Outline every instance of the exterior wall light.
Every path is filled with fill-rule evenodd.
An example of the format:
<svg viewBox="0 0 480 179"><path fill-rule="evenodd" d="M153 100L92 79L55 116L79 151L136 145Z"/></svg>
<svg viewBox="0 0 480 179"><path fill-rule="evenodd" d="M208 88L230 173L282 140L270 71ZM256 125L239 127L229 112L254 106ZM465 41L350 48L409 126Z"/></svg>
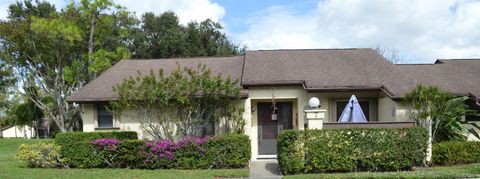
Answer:
<svg viewBox="0 0 480 179"><path fill-rule="evenodd" d="M312 98L311 97L309 101L309 105L311 108L315 108L313 109L320 107L321 105L320 101L317 97L313 97Z"/></svg>

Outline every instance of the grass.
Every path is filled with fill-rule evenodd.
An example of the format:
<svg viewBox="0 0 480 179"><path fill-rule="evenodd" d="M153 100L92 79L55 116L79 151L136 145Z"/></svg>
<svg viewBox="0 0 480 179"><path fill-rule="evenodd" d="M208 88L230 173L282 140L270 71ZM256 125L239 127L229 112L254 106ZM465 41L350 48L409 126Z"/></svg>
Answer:
<svg viewBox="0 0 480 179"><path fill-rule="evenodd" d="M414 171L396 172L370 172L348 173L341 173L319 174L292 175L284 176L284 178L289 179L295 179L300 178L304 179L313 178L372 178L480 178L480 163L475 163L477 164L462 165L443 167L438 167L424 168L418 169Z"/></svg>
<svg viewBox="0 0 480 179"><path fill-rule="evenodd" d="M248 177L249 174L248 169L231 169L209 170L148 170L126 169L47 169L27 168L25 163L19 162L15 160L16 151L19 145L23 143L34 143L47 140L43 139L39 140L35 139L0 139L0 178L78 178L154 178L207 178L230 177Z"/></svg>

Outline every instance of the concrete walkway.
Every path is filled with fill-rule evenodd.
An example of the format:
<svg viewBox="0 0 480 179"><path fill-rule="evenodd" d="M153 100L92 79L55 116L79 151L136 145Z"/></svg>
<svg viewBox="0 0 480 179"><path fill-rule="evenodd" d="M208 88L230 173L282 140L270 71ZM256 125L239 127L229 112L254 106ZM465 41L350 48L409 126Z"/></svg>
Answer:
<svg viewBox="0 0 480 179"><path fill-rule="evenodd" d="M252 161L250 164L250 177L248 178L257 179L278 179L282 178L282 176L276 159L267 159L265 160L260 160Z"/></svg>

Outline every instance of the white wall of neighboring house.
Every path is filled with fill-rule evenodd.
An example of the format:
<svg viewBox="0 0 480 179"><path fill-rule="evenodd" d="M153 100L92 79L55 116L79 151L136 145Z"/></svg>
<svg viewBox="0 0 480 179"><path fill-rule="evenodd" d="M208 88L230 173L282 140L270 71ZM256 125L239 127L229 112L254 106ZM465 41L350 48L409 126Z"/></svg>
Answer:
<svg viewBox="0 0 480 179"><path fill-rule="evenodd" d="M32 138L35 132L33 128L28 126L11 126L13 127L7 128L1 131L2 133L2 137L5 138Z"/></svg>

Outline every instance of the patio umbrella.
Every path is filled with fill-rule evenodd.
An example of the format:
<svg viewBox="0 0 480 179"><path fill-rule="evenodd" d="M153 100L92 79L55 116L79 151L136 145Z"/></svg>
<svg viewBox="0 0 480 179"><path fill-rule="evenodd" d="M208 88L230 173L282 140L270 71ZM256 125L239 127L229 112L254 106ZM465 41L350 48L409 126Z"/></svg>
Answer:
<svg viewBox="0 0 480 179"><path fill-rule="evenodd" d="M352 95L348 102L339 119L338 118L338 122L368 122L363 112L355 95Z"/></svg>

